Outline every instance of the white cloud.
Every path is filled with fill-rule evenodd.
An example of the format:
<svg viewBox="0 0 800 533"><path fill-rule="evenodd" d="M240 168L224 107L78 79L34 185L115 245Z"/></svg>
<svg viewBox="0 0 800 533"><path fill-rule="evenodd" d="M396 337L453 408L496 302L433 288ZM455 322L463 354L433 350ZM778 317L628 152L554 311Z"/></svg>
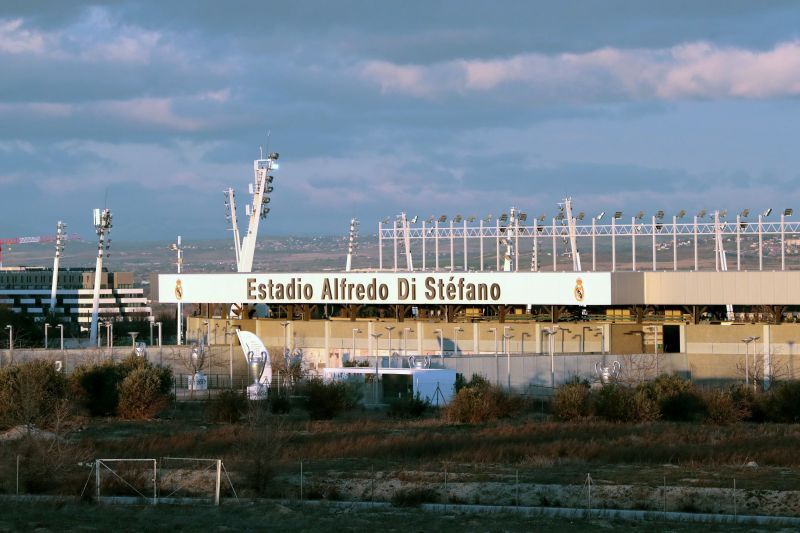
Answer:
<svg viewBox="0 0 800 533"><path fill-rule="evenodd" d="M0 19L0 53L10 54L41 53L45 50L45 35L39 32L23 28L23 21L20 19Z"/></svg>
<svg viewBox="0 0 800 533"><path fill-rule="evenodd" d="M512 57L487 60L465 59L429 65L401 65L383 61L370 61L362 64L356 69L360 78L379 87L383 93L398 93L423 98L444 96L455 93L483 94L511 87L524 91L529 98L544 101L670 100L732 98L759 99L800 95L800 41L794 40L780 43L770 50L761 51L732 47L722 47L703 42L688 43L661 49L632 49L604 48L585 53L549 55L534 53L520 54Z"/></svg>

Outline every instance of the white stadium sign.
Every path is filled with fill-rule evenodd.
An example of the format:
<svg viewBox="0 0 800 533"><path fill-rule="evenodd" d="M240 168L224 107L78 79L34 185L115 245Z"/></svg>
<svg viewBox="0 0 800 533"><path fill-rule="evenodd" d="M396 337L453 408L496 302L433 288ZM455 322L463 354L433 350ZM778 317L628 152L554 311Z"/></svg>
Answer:
<svg viewBox="0 0 800 533"><path fill-rule="evenodd" d="M344 272L340 273L242 273L220 274L160 274L158 296L162 303L241 303L294 304L317 303L344 304L411 304L415 305L466 304L484 305L489 304L518 305L534 304L551 305L611 305L611 273L527 273L523 272L449 273L394 273Z"/></svg>

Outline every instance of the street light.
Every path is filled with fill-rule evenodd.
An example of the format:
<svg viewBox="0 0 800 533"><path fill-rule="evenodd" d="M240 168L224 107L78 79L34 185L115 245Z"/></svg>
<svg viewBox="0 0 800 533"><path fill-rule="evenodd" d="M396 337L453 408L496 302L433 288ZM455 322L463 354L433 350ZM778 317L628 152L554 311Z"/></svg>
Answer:
<svg viewBox="0 0 800 533"><path fill-rule="evenodd" d="M383 335L379 333L373 333L369 335L374 339L375 339L375 349L374 353L375 357L376 369L378 368L378 361L379 353L378 355L379 347L379 343L378 339Z"/></svg>
<svg viewBox="0 0 800 533"><path fill-rule="evenodd" d="M761 337L755 336L749 336L741 341L745 343L745 380L746 386L749 386L749 345ZM755 351L754 349L753 358L755 362ZM755 379L754 384L755 386Z"/></svg>
<svg viewBox="0 0 800 533"><path fill-rule="evenodd" d="M435 329L434 332L439 334L440 350L440 355L442 363L443 368L444 366L444 355L443 334L443 330L441 329Z"/></svg>
<svg viewBox="0 0 800 533"><path fill-rule="evenodd" d="M8 324L5 328L9 330L9 352L10 354L13 350L13 326Z"/></svg>
<svg viewBox="0 0 800 533"><path fill-rule="evenodd" d="M44 334L45 338L44 345L45 350L47 350L49 345L48 340L48 331L50 327L51 327L49 323L45 323L44 326Z"/></svg>
<svg viewBox="0 0 800 533"><path fill-rule="evenodd" d="M596 329L599 333L601 337L601 354L605 354L605 330L603 326L597 326Z"/></svg>
<svg viewBox="0 0 800 533"><path fill-rule="evenodd" d="M385 326L385 328L388 332L388 353L391 358L392 352L392 332L395 328L395 326Z"/></svg>
<svg viewBox="0 0 800 533"><path fill-rule="evenodd" d="M560 329L565 329L558 326L554 326L550 329L546 328L541 331L548 337L548 348L550 357L551 377L551 388L554 389L555 388L554 365L554 353L555 341L554 337Z"/></svg>
<svg viewBox="0 0 800 533"><path fill-rule="evenodd" d="M463 328L459 327L454 327L454 351L453 349L454 356L457 355L458 351L458 333L464 331Z"/></svg>
<svg viewBox="0 0 800 533"><path fill-rule="evenodd" d="M495 355L495 364L496 384L499 388L499 379L498 356L498 333L497 328L494 327L487 330L494 334L494 341L495 347L494 351Z"/></svg>
<svg viewBox="0 0 800 533"><path fill-rule="evenodd" d="M201 323L206 326L206 345L209 346L211 345L210 340L210 321L206 320Z"/></svg>
<svg viewBox="0 0 800 533"><path fill-rule="evenodd" d="M357 328L353 328L352 331L352 344L351 357L355 360L356 345L356 341L355 337L357 333L361 333L361 330Z"/></svg>
<svg viewBox="0 0 800 533"><path fill-rule="evenodd" d="M530 336L530 333L526 332L521 332L520 336L521 336L520 354L524 356L525 352L524 351L524 340L526 336Z"/></svg>
<svg viewBox="0 0 800 533"><path fill-rule="evenodd" d="M507 388L510 393L511 387L510 361L509 340L514 337L506 331L512 329L508 326L504 326L504 334L503 336L505 344L505 348L507 359Z"/></svg>
<svg viewBox="0 0 800 533"><path fill-rule="evenodd" d="M160 365L163 365L163 358L162 335L162 321L161 323L160 321L155 323L158 329L158 337L159 355Z"/></svg>
<svg viewBox="0 0 800 533"><path fill-rule="evenodd" d="M132 347L135 352L136 349L136 342L135 342L137 335L138 337L138 332L129 332L130 337L131 335L132 341Z"/></svg>
<svg viewBox="0 0 800 533"><path fill-rule="evenodd" d="M59 324L56 326L60 331L60 348L63 353L64 350L64 328L63 324Z"/></svg>
<svg viewBox="0 0 800 533"><path fill-rule="evenodd" d="M285 321L280 324L283 327L284 331L284 354L283 352L284 357L286 357L288 350L288 339L287 335L288 331L287 329L290 323L291 322Z"/></svg>
<svg viewBox="0 0 800 533"><path fill-rule="evenodd" d="M406 357L407 355L407 337L409 333L413 332L413 330L409 327L405 327L403 330L403 356Z"/></svg>

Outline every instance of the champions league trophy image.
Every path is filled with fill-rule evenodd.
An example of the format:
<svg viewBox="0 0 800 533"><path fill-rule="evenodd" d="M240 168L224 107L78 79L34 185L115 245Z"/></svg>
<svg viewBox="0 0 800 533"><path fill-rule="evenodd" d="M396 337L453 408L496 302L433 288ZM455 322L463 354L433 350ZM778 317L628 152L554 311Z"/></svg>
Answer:
<svg viewBox="0 0 800 533"><path fill-rule="evenodd" d="M201 372L206 360L206 347L202 341L198 344L192 344L188 357L184 358L184 362L192 373L189 377L188 382L188 390L195 391L206 390L208 385L207 377Z"/></svg>
<svg viewBox="0 0 800 533"><path fill-rule="evenodd" d="M238 330L237 334L248 366L252 384L247 387L247 398L253 400L259 400L266 399L271 385L272 375L271 361L269 352L257 335L250 332Z"/></svg>
<svg viewBox="0 0 800 533"><path fill-rule="evenodd" d="M621 364L616 360L611 363L611 366L605 366L598 362L595 363L595 372L601 384L605 385L618 379L621 369Z"/></svg>

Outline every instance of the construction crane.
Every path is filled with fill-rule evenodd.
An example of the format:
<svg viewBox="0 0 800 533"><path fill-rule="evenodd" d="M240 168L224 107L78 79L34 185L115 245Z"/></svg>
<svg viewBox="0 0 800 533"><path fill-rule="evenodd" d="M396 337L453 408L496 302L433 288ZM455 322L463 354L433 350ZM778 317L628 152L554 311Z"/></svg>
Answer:
<svg viewBox="0 0 800 533"><path fill-rule="evenodd" d="M26 244L43 243L51 243L56 241L57 237L56 235L49 235L47 236L35 236L0 239L0 268L3 268L3 255L2 257L3 246L6 246L9 251L12 245ZM62 240L69 240L71 241L80 240L80 237L76 234L71 234L62 236Z"/></svg>

